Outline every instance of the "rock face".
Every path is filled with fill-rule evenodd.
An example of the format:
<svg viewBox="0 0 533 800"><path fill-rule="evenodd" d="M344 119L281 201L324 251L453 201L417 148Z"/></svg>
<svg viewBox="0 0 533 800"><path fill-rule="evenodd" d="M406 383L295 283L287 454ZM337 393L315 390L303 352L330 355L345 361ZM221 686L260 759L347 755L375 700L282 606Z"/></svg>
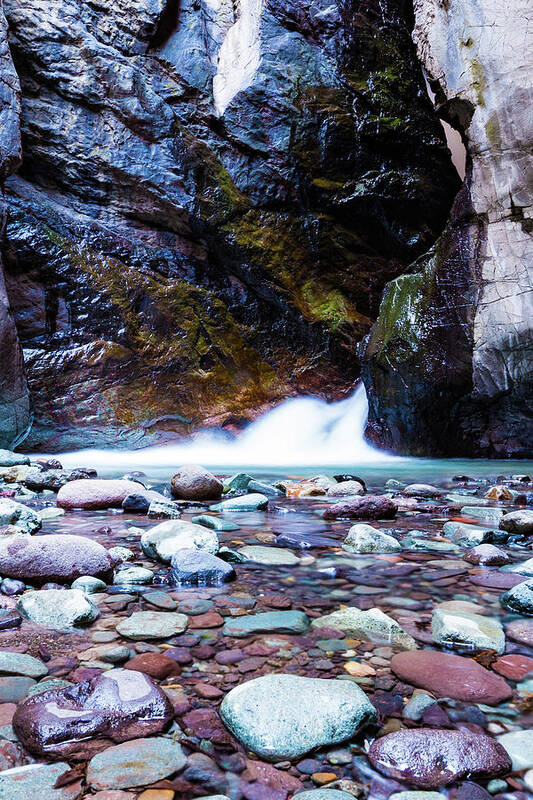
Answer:
<svg viewBox="0 0 533 800"><path fill-rule="evenodd" d="M362 690L354 684L343 681L307 678L284 674L271 674L244 683L231 690L222 703L220 713L225 724L247 749L266 759L275 761L297 758L317 747L349 740L363 727L376 719L376 711Z"/></svg>
<svg viewBox="0 0 533 800"><path fill-rule="evenodd" d="M2 256L0 254L0 352L3 356L0 360L0 447L14 447L24 436L31 421L28 390L24 371L22 353L5 285ZM21 146L19 122L20 110L20 87L19 80L14 68L7 39L7 26L3 11L0 8L0 128L2 132L2 141L0 147L0 238L3 234L6 221L6 205L3 193L3 184L8 175L19 166L21 158Z"/></svg>
<svg viewBox="0 0 533 800"><path fill-rule="evenodd" d="M400 0L328 0L263 3L258 13L224 0L215 13L210 2L137 0L128 5L106 2L91 6L82 0L5 0L10 42L22 88L23 167L6 182L9 219L5 252L7 289L22 343L36 408L29 448L149 443L157 436L187 432L190 424L236 422L255 408L297 391L328 388L332 395L351 383L359 368L353 351L376 313L383 285L432 244L443 225L459 183L427 94L410 35L411 16ZM12 96L13 166L18 162L17 98ZM25 398L18 366L19 396ZM50 26L49 19L70 21ZM10 62L6 70L17 84Z"/></svg>
<svg viewBox="0 0 533 800"><path fill-rule="evenodd" d="M415 0L415 42L433 87L441 115L461 131L469 154L466 184L455 202L447 229L427 256L415 263L412 273L393 281L386 290L377 323L366 346L367 367L364 379L370 394L369 434L399 452L416 455L531 456L533 438L532 389L533 331L533 224L533 169L529 155L533 141L533 128L527 115L533 93L533 34L523 0L475 0Z"/></svg>
<svg viewBox="0 0 533 800"><path fill-rule="evenodd" d="M149 677L141 672L131 670L115 669L107 672L96 678L62 689L52 689L30 697L18 706L13 719L13 726L21 742L32 753L39 756L83 757L107 747L110 741L119 742L161 732L172 719L173 709L168 697Z"/></svg>
<svg viewBox="0 0 533 800"><path fill-rule="evenodd" d="M111 578L114 561L102 545L86 537L64 534L52 534L35 537L22 536L10 537L8 541L0 542L0 575L22 580L37 584L52 582L71 583L82 575L102 578Z"/></svg>

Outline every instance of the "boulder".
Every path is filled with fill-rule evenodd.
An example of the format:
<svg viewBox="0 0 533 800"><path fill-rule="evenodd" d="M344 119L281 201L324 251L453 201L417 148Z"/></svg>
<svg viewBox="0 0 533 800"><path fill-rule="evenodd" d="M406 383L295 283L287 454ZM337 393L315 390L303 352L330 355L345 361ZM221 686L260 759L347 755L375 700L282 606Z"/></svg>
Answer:
<svg viewBox="0 0 533 800"><path fill-rule="evenodd" d="M115 562L102 545L88 537L65 534L50 534L36 537L18 536L10 537L5 541L0 540L0 575L39 584L48 582L69 583L82 576L91 576L107 580L111 578Z"/></svg>
<svg viewBox="0 0 533 800"><path fill-rule="evenodd" d="M331 485L327 490L327 495L330 497L349 497L353 496L364 495L365 490L362 484L354 480L347 480L349 481L344 481Z"/></svg>
<svg viewBox="0 0 533 800"><path fill-rule="evenodd" d="M7 525L16 525L23 533L31 534L40 529L42 524L38 513L24 505L8 498L0 498L0 526Z"/></svg>
<svg viewBox="0 0 533 800"><path fill-rule="evenodd" d="M100 510L113 507L121 507L125 498L132 494L142 494L144 487L140 484L133 481L117 479L82 479L70 481L59 489L57 497L57 505L65 509Z"/></svg>
<svg viewBox="0 0 533 800"><path fill-rule="evenodd" d="M484 779L505 775L511 769L511 761L504 748L494 739L488 736L463 730L439 730L427 728L406 729L391 733L373 741L368 752L368 757L373 767L393 778L406 781L416 786L429 789L444 786L465 777Z"/></svg>
<svg viewBox="0 0 533 800"><path fill-rule="evenodd" d="M17 607L20 613L29 620L43 626L57 630L62 630L74 627L88 625L98 618L99 614L98 608L90 601L84 592L78 589L59 590L55 589L42 589L38 591L27 592L18 600Z"/></svg>
<svg viewBox="0 0 533 800"><path fill-rule="evenodd" d="M505 514L501 519L499 523L500 529L512 533L527 535L533 534L533 511L529 510L519 510Z"/></svg>
<svg viewBox="0 0 533 800"><path fill-rule="evenodd" d="M219 541L216 531L194 523L181 520L168 520L143 533L140 541L143 549L147 556L169 563L173 554L179 550L188 549L196 549L203 550L214 555L219 551Z"/></svg>
<svg viewBox="0 0 533 800"><path fill-rule="evenodd" d="M308 678L285 674L269 674L241 684L230 691L219 708L223 722L246 749L267 760L276 761L298 758L318 747L336 744L353 738L360 729L377 718L376 710L363 692L356 684L346 681Z"/></svg>
<svg viewBox="0 0 533 800"><path fill-rule="evenodd" d="M179 744L171 738L155 737L151 739L135 739L109 748L94 756L89 763L87 773L87 782L94 789L119 789L146 786L157 782L183 769L187 760Z"/></svg>
<svg viewBox="0 0 533 800"><path fill-rule="evenodd" d="M441 496L444 492L440 489L434 486L426 484L416 483L414 484L410 484L403 489L402 492L405 496L411 497L428 498L433 498Z"/></svg>
<svg viewBox="0 0 533 800"><path fill-rule="evenodd" d="M528 616L533 616L533 579L521 582L500 596L500 601L505 607L514 612Z"/></svg>
<svg viewBox="0 0 533 800"><path fill-rule="evenodd" d="M388 519L395 519L398 508L397 504L385 496L365 495L367 496L352 498L333 505L323 512L323 519L337 519L341 518L369 520Z"/></svg>
<svg viewBox="0 0 533 800"><path fill-rule="evenodd" d="M402 681L429 691L437 697L449 697L453 699L475 704L498 705L512 696L512 689L503 678L488 670L474 660L453 654L448 654L432 650L421 650L414 652L405 652L394 655L391 662L391 669Z"/></svg>
<svg viewBox="0 0 533 800"><path fill-rule="evenodd" d="M418 648L415 640L403 630L397 622L377 608L373 608L366 611L362 611L353 607L346 607L327 615L313 620L311 624L313 628L327 627L336 629L365 641L370 641L382 644L391 644L401 649L412 650Z"/></svg>
<svg viewBox="0 0 533 800"><path fill-rule="evenodd" d="M128 669L112 669L92 679L61 689L51 689L28 698L19 704L13 718L13 727L18 737L26 749L37 756L76 757L86 758L109 745L110 741L119 742L161 732L173 718L173 706L165 694L145 673Z"/></svg>
<svg viewBox="0 0 533 800"><path fill-rule="evenodd" d="M359 523L351 527L343 544L343 549L349 552L356 553L389 553L401 551L401 546L397 539L369 525L363 523Z"/></svg>
<svg viewBox="0 0 533 800"><path fill-rule="evenodd" d="M441 608L435 608L433 612L431 629L433 641L440 645L473 651L493 650L499 654L504 653L505 645L505 635L500 622L493 618L470 613L460 613Z"/></svg>
<svg viewBox="0 0 533 800"><path fill-rule="evenodd" d="M172 478L171 483L171 493L174 498L183 500L200 501L217 500L221 497L223 489L223 485L221 481L200 465L183 465Z"/></svg>
<svg viewBox="0 0 533 800"><path fill-rule="evenodd" d="M170 582L179 585L217 586L235 579L236 575L234 568L223 560L203 550L189 549L184 549L174 552L171 561Z"/></svg>

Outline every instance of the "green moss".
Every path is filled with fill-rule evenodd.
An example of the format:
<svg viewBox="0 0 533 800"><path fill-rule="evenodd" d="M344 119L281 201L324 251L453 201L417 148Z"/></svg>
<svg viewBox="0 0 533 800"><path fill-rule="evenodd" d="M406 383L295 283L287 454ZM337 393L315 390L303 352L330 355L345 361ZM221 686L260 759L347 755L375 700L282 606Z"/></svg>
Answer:
<svg viewBox="0 0 533 800"><path fill-rule="evenodd" d="M471 66L471 70L474 88L476 92L477 102L478 106L484 107L485 103L484 94L486 90L486 80L480 62L476 59L472 59Z"/></svg>
<svg viewBox="0 0 533 800"><path fill-rule="evenodd" d="M502 147L501 131L498 118L496 113L493 113L489 118L485 126L485 130L489 141L492 146L498 149Z"/></svg>

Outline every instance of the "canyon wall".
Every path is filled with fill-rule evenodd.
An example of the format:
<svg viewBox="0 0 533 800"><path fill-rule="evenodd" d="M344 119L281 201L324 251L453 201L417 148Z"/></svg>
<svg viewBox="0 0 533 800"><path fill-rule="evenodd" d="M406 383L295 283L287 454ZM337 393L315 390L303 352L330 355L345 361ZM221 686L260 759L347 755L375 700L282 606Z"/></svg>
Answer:
<svg viewBox="0 0 533 800"><path fill-rule="evenodd" d="M462 132L468 153L468 175L455 203L446 230L427 255L415 262L407 275L394 279L385 291L379 317L365 346L365 381L370 398L369 437L398 452L417 455L524 457L533 455L533 75L533 12L526 0L415 0L414 39L437 98L439 113Z"/></svg>
<svg viewBox="0 0 533 800"><path fill-rule="evenodd" d="M29 395L24 371L22 354L13 317L11 312L3 275L2 258L0 253L0 447L12 447L25 435L30 422ZM6 205L3 193L3 183L7 176L20 165L21 149L19 122L20 112L20 87L17 75L14 69L7 41L7 25L0 5L0 206L0 239L3 235L6 219Z"/></svg>
<svg viewBox="0 0 533 800"><path fill-rule="evenodd" d="M431 246L442 230L459 186L410 36L411 10L402 0L243 0L235 6L230 0L141 0L89 3L84 0L4 0L11 52L22 89L22 165L6 182L8 221L3 251L7 289L23 348L36 421L25 447L52 450L100 445L137 446L185 433L205 423L237 428L248 417L289 394L310 391L336 398L346 391L361 370L355 348L376 317L384 286Z"/></svg>

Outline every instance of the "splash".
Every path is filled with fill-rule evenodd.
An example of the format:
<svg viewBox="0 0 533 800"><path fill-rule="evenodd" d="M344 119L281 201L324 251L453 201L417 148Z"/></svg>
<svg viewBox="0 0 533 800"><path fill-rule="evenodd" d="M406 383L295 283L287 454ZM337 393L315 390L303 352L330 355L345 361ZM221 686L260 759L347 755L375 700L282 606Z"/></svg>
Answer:
<svg viewBox="0 0 533 800"><path fill-rule="evenodd" d="M304 397L288 399L256 420L235 440L219 432L203 431L188 441L131 452L115 450L88 450L60 455L64 467L91 466L99 469L122 468L129 463L135 469L155 467L176 467L185 463L198 463L210 467L253 466L314 466L319 467L381 463L398 459L369 445L364 438L364 430L368 413L368 403L364 387L361 383L351 396L341 401L330 403L315 397Z"/></svg>

